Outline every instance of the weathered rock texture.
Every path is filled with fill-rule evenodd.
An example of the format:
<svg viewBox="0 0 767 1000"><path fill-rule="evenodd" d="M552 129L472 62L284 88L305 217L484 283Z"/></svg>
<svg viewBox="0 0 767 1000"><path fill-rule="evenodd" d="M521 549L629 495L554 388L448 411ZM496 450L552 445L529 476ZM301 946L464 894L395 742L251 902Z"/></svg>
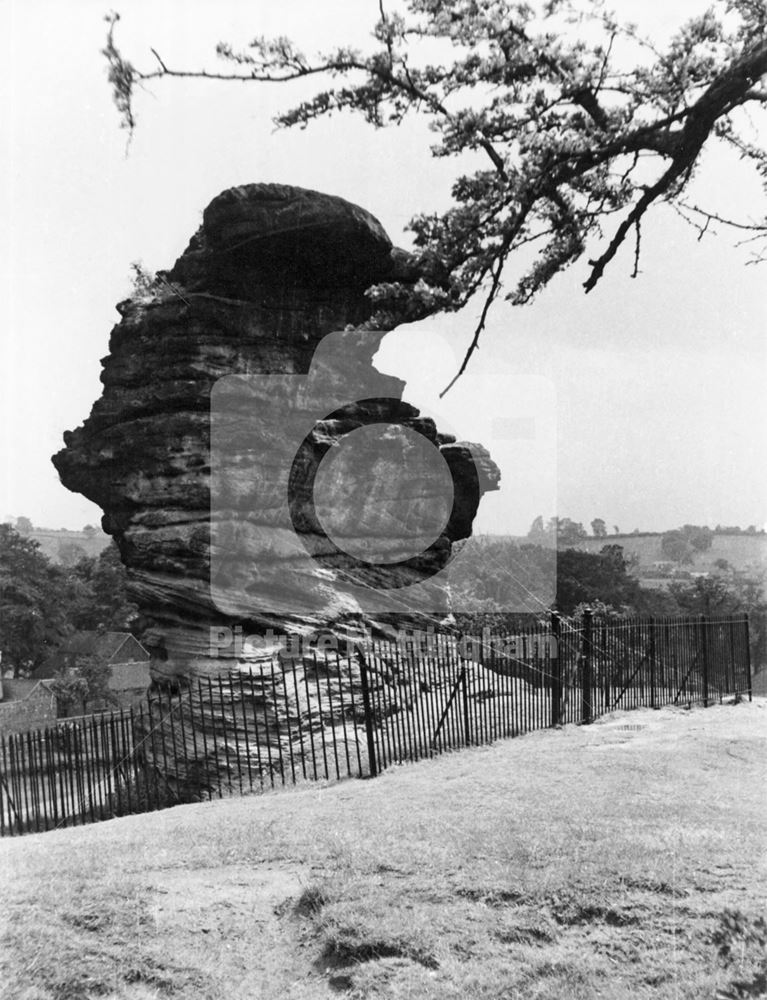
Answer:
<svg viewBox="0 0 767 1000"><path fill-rule="evenodd" d="M453 541L468 536L481 492L497 488L498 471L484 451L470 448L438 434L434 425L401 399L403 382L377 373L370 362L385 333L365 328L372 309L365 292L374 282L415 282L418 276L406 253L394 248L379 223L367 212L338 198L282 185L261 184L232 188L214 199L204 212L203 224L171 271L159 273L151 288L118 305L122 319L112 330L109 355L103 362L103 393L83 426L64 435L65 448L52 459L65 486L94 500L104 510L103 527L116 540L128 571L131 596L153 625L148 640L154 682L172 687L194 676L223 675L240 664L236 643L211 651L211 629L261 633L270 628L291 633L331 626L347 617L360 619L360 608L331 582L334 571L344 567L344 554L320 535L300 477L292 510L294 528L305 533L314 558L303 556L290 577L289 535L276 513L283 484L273 438L280 435L279 406L270 383L255 376L305 377L320 343L331 331L345 331L334 342L348 365L341 378L326 375L321 390L332 398L306 398L303 409L317 421L303 448L301 462L315 464L348 431L377 420L406 425L439 447L456 483L456 496L444 529L423 557L357 580L363 587L375 586L381 572L400 574L397 587L447 561ZM239 447L235 433L228 436L227 470L220 470L211 514L211 394L222 376L243 375L223 409L233 427L240 411L247 424ZM287 588L283 601L264 608L247 589L257 577L263 590ZM215 568L227 571L218 597L211 589L211 543ZM256 404L270 405L269 415L253 419ZM417 500L423 508L430 495L428 486ZM390 472L383 459L378 473L386 479ZM338 531L354 530L341 519ZM351 403L337 412L339 400Z"/></svg>

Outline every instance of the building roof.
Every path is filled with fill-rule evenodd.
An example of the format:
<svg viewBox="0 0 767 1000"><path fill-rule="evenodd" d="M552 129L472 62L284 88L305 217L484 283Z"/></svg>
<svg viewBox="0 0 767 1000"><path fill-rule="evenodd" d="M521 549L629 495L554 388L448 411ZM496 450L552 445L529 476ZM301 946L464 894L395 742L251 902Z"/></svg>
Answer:
<svg viewBox="0 0 767 1000"><path fill-rule="evenodd" d="M131 633L125 632L82 631L75 634L68 639L31 674L34 679L50 679L60 670L75 666L77 657L86 656L93 656L101 662L113 666L124 663L148 663L151 655Z"/></svg>
<svg viewBox="0 0 767 1000"><path fill-rule="evenodd" d="M41 680L18 678L3 678L2 683L2 697L0 704L25 700L40 686L50 693L51 693L47 687Z"/></svg>
<svg viewBox="0 0 767 1000"><path fill-rule="evenodd" d="M149 653L130 632L96 631L83 631L76 633L63 643L59 650L60 653L66 653L78 656L92 655L104 661L116 663L150 659Z"/></svg>

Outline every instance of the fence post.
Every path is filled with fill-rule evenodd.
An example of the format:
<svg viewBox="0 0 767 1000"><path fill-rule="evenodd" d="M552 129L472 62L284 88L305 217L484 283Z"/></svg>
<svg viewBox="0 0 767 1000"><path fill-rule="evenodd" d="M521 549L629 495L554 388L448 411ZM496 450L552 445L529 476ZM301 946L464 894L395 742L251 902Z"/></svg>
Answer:
<svg viewBox="0 0 767 1000"><path fill-rule="evenodd" d="M709 700L708 695L709 668L707 622L705 615L700 614L701 643L702 665L702 690L703 708L708 707Z"/></svg>
<svg viewBox="0 0 767 1000"><path fill-rule="evenodd" d="M655 668L656 649L655 620L652 616L649 620L649 650L648 650L650 670L650 707L656 709L656 694L655 689L656 685Z"/></svg>
<svg viewBox="0 0 767 1000"><path fill-rule="evenodd" d="M750 703L752 700L752 681L751 658L749 616L745 612L743 616L745 655L745 662L748 697Z"/></svg>
<svg viewBox="0 0 767 1000"><path fill-rule="evenodd" d="M370 777L375 777L378 773L373 728L373 720L371 707L369 683L365 653L358 645L357 650L360 671L366 734L368 753Z"/></svg>
<svg viewBox="0 0 767 1000"><path fill-rule="evenodd" d="M588 724L592 721L591 691L592 685L592 613L591 609L586 609L583 614L582 659L581 723Z"/></svg>
<svg viewBox="0 0 767 1000"><path fill-rule="evenodd" d="M464 719L464 724L466 744L471 746L473 742L470 717L467 685L468 681L468 673L464 665L461 676L458 681L461 687L462 695L462 703Z"/></svg>
<svg viewBox="0 0 767 1000"><path fill-rule="evenodd" d="M559 649L561 622L558 612L551 612L551 632L553 648L550 658L550 667L552 674L550 723L553 728L560 724L561 716L562 686L562 675L560 653Z"/></svg>

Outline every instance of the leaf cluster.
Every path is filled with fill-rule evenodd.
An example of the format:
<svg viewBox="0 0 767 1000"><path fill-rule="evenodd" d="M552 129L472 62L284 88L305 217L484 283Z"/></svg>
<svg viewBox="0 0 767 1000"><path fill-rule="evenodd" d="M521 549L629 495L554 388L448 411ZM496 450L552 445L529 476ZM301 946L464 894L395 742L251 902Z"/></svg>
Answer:
<svg viewBox="0 0 767 1000"><path fill-rule="evenodd" d="M468 355L476 349L490 305L502 292L512 304L528 303L559 273L587 256L586 292L594 288L625 241L634 236L632 276L639 274L642 218L651 206L669 202L702 236L713 223L729 223L749 232L749 242L767 236L767 218L736 222L689 202L687 191L708 147L719 142L736 150L767 186L767 151L751 138L749 110L763 112L767 97L759 82L767 72L767 34L764 4L755 0L715 0L708 10L686 22L664 46L642 37L634 26L620 24L599 0L537 0L406 0L406 14L387 13L381 1L369 51L342 46L309 58L289 39L256 37L243 51L221 42L216 51L226 68L221 71L171 69L155 51L158 67L140 71L122 56L114 43L115 18L111 19L106 54L116 104L128 128L134 128L133 100L136 83L170 76L280 83L317 77L318 92L281 112L274 121L279 128L303 127L341 111L358 114L375 129L399 124L412 114L426 118L434 136L433 157L455 157L460 166L447 212L416 214L410 225L425 281L415 288L394 281L370 290L380 327L437 311L461 309L480 290L486 300ZM507 289L502 275L511 257L523 265ZM442 279L429 281L437 261Z"/></svg>

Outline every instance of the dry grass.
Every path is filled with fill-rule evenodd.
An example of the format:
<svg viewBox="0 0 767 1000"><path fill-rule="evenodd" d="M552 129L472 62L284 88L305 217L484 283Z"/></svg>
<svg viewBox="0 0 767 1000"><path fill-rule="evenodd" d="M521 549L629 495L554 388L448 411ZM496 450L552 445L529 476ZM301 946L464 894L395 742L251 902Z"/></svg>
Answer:
<svg viewBox="0 0 767 1000"><path fill-rule="evenodd" d="M13 1000L143 1000L176 997L192 1000L320 1000L325 997L462 1000L625 1000L702 1000L755 972L748 951L728 971L721 967L711 938L726 907L756 918L767 894L765 765L767 700L687 712L670 709L617 714L589 727L568 727L389 771L376 781L345 783L189 806L0 843L1 907L0 994Z"/></svg>

